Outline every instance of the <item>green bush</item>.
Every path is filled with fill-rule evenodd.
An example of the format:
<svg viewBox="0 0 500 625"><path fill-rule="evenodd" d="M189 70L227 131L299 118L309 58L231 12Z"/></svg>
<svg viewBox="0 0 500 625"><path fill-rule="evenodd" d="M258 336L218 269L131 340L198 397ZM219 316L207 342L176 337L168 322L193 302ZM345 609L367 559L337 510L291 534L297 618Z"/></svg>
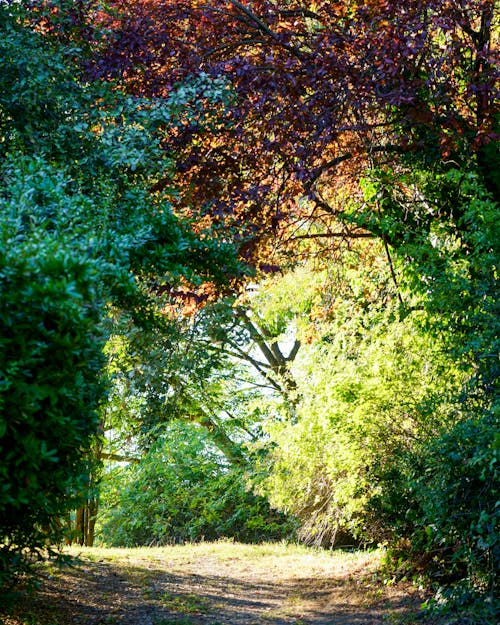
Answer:
<svg viewBox="0 0 500 625"><path fill-rule="evenodd" d="M225 537L247 542L281 539L293 535L294 523L284 515L271 510L266 499L253 494L249 489L244 471L240 468L228 467L224 458L210 441L208 434L195 425L173 422L140 463L116 469L104 476L101 495L101 516L98 521L99 538L105 545L130 547L142 545L158 545L190 541L213 540Z"/></svg>
<svg viewBox="0 0 500 625"><path fill-rule="evenodd" d="M386 303L386 310L382 312L373 307L367 312L348 306L345 313L337 307L337 319L329 326L324 324L325 335L322 339L303 346L293 366L299 398L296 409L296 420L285 420L266 425L274 446L263 463L270 462L269 470L262 483L263 491L277 508L290 511L302 521L300 536L309 543L326 546L357 542L373 545L393 537L381 510L387 507L399 518L404 507L407 494L398 471L402 456L417 445L419 440L430 439L450 422L454 405L449 398L462 387L463 374L458 370L437 341L432 341L420 330L417 313L398 321L396 316L397 308Z"/></svg>
<svg viewBox="0 0 500 625"><path fill-rule="evenodd" d="M463 421L447 432L423 446L417 457L412 459L412 469L408 474L409 481L408 488L413 507L407 512L407 518L411 523L411 543L408 542L410 561L426 562L427 574L440 582L468 578L471 590L498 591L498 572L500 568L500 477L499 463L500 451L500 420L494 412L484 416Z"/></svg>
<svg viewBox="0 0 500 625"><path fill-rule="evenodd" d="M44 547L61 537L60 519L71 509L83 485L81 481L86 472L86 454L98 425L97 409L103 394L103 384L98 380L103 364L103 338L96 327L102 313L95 287L96 263L70 251L66 244L48 236L35 238L7 237L4 229L0 250L0 456L0 584L10 578L15 570L22 570L32 556L40 555Z"/></svg>

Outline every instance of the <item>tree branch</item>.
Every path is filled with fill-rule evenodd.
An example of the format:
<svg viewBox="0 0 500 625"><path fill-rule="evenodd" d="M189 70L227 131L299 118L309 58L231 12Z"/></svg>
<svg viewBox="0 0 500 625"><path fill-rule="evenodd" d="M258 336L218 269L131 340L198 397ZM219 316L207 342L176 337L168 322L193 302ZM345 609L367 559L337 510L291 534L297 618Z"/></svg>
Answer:
<svg viewBox="0 0 500 625"><path fill-rule="evenodd" d="M281 393L283 392L283 388L279 384L269 373L265 368L273 370L275 369L266 363L262 363L255 359L246 352L242 350L237 346L231 343L231 345L236 352L232 352L226 349L226 353L239 359L244 360L252 365L258 372L269 384L272 388Z"/></svg>
<svg viewBox="0 0 500 625"><path fill-rule="evenodd" d="M100 452L98 455L99 459L104 460L110 460L120 462L139 463L141 459L133 456L124 456L119 454Z"/></svg>
<svg viewBox="0 0 500 625"><path fill-rule="evenodd" d="M301 345L301 342L297 339L296 339L292 348L289 354L286 358L287 363L288 362L293 362L298 352Z"/></svg>
<svg viewBox="0 0 500 625"><path fill-rule="evenodd" d="M275 370L279 370L280 364L257 327L253 324L244 311L238 311L237 314L249 331L251 337L255 342L270 365Z"/></svg>
<svg viewBox="0 0 500 625"><path fill-rule="evenodd" d="M343 232L336 232L314 233L307 234L297 235L292 236L291 239L296 240L306 239L325 238L375 238L375 235L369 232L352 232L347 231Z"/></svg>
<svg viewBox="0 0 500 625"><path fill-rule="evenodd" d="M248 18L252 20L257 28L261 32L267 35L276 43L287 50L296 57L301 60L305 60L305 56L297 49L295 47L285 43L271 30L267 24L256 15L247 7L237 0L230 0L231 4L248 16Z"/></svg>

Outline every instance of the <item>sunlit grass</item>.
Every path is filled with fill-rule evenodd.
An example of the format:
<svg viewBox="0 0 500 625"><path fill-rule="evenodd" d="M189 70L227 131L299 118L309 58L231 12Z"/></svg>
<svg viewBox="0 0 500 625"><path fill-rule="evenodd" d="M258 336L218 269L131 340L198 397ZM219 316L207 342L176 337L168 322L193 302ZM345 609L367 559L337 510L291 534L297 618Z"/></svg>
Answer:
<svg viewBox="0 0 500 625"><path fill-rule="evenodd" d="M376 569L380 561L381 551L350 551L318 549L285 542L249 545L226 540L214 542L206 542L158 547L118 548L94 547L76 547L66 548L65 553L78 558L95 561L113 562L132 565L153 565L158 568L169 568L191 564L195 567L198 560L211 558L224 568L224 564L245 570L250 566L257 574L266 571L270 574L279 573L279 577L300 578L306 571L315 576L341 575L345 571L356 569L368 571Z"/></svg>
<svg viewBox="0 0 500 625"><path fill-rule="evenodd" d="M382 551L323 550L285 542L250 545L226 540L222 541L147 548L66 547L64 551L73 566L61 568L48 562L40 568L42 585L52 590L53 605L38 603L36 612L31 601L13 611L4 625L70 625L61 596L89 603L96 611L103 610L102 624L117 622L116 599L123 591L127 602L153 615L152 625L194 625L202 620L209 625L220 625L220 616L238 609L248 610L249 622L264 624L279 621L294 625L305 625L310 615L322 610L334 614L337 604L341 610L379 613L382 609L386 618L393 617L398 624L411 608L401 609L401 592L406 593L407 589L390 588L382 583L378 573Z"/></svg>

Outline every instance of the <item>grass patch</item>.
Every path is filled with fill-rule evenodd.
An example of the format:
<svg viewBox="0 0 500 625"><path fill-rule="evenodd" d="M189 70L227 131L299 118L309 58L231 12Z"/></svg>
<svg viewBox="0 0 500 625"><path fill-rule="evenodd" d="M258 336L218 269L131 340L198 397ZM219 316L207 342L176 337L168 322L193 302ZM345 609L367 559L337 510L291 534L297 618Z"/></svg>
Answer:
<svg viewBox="0 0 500 625"><path fill-rule="evenodd" d="M193 593L185 594L176 594L167 592L160 597L161 603L168 609L183 614L203 614L210 610L211 606L211 602L204 597Z"/></svg>
<svg viewBox="0 0 500 625"><path fill-rule="evenodd" d="M4 622L0 611L0 624L5 625L72 625L75 621L75 606L82 605L86 611L77 618L89 618L88 622L128 624L128 615L134 613L134 620L141 616L154 625L199 625L201 619L207 625L221 625L233 622L236 617L246 625L262 625L280 620L292 625L305 625L313 614L321 614L317 625L334 625L341 614L348 612L354 615L372 610L377 617L382 609L388 618L395 610L402 616L411 611L418 597L409 606L396 593L397 589L384 586L376 574L382 555L380 551L364 552L329 551L284 543L242 544L231 541L168 546L159 548L65 548L64 553L77 560L73 569L43 566L40 580L43 594L27 597L12 609Z"/></svg>
<svg viewBox="0 0 500 625"><path fill-rule="evenodd" d="M355 551L325 550L284 542L256 544L246 544L225 540L215 542L177 545L161 547L121 548L96 548L74 547L65 549L66 554L83 560L113 564L118 564L122 567L141 567L159 570L174 574L180 574L190 568L195 573L200 562L206 563L212 560L214 569L221 575L231 571L231 576L238 578L247 576L251 572L256 576L275 581L277 583L296 580L307 576L317 580L335 577L341 578L349 574L360 572L364 575L378 569L383 551Z"/></svg>

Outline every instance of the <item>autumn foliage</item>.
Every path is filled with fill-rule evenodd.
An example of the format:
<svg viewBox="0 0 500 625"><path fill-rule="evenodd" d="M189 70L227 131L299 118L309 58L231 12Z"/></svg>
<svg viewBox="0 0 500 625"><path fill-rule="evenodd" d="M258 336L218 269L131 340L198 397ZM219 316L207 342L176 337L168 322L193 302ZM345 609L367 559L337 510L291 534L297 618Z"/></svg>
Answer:
<svg viewBox="0 0 500 625"><path fill-rule="evenodd" d="M91 77L118 79L129 91L154 97L167 95L175 82L201 72L225 79L234 96L234 106L212 113L211 129L192 120L165 139L165 147L177 156L177 179L181 192L178 209L194 205L214 223L229 225L244 257L260 260L256 250L272 237L274 250L297 237L367 236L354 219L346 219L346 205L354 198L362 198L356 182L366 168L404 167L410 158L424 160L428 166L452 161L462 165L494 139L495 117L498 113L498 33L492 1L465 0L336 2L204 1L133 0L109 3L110 10L90 16L106 33L87 69Z"/></svg>

